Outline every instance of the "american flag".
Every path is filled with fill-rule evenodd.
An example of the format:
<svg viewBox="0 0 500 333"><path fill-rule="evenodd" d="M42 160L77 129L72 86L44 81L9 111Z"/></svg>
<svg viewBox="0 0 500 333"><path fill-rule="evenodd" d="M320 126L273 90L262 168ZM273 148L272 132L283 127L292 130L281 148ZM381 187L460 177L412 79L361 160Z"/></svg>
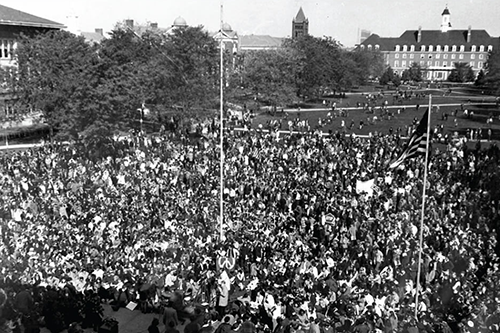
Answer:
<svg viewBox="0 0 500 333"><path fill-rule="evenodd" d="M428 120L428 113L429 111L428 108L416 129L412 134L405 148L398 158L389 165L389 168L392 169L396 168L400 165L406 160L420 155L425 155L426 151L427 134Z"/></svg>

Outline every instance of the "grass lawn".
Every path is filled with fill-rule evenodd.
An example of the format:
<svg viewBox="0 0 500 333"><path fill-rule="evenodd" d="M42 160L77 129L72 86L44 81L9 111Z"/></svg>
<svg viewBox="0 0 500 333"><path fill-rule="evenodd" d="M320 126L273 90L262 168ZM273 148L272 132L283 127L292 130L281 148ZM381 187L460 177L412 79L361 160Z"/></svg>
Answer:
<svg viewBox="0 0 500 333"><path fill-rule="evenodd" d="M382 98L376 100L374 113L369 113L361 108L356 107L358 101L362 105L366 100L366 94L349 94L343 99L334 99L337 103L336 110L313 111L312 109L320 107L325 108L322 104L309 104L299 110L295 109L285 109L285 113L277 112L274 116L267 112L259 112L254 119L252 126L257 126L261 124L266 127L267 122L271 120L282 119L281 129L288 130L287 120L294 119L307 120L313 129L318 125L318 119L326 119L329 112L334 116L333 120L321 129L326 132L342 130L341 124L344 120L347 134L354 133L361 135L379 133L388 134L391 130L396 131L399 127L405 135L405 126L411 125L414 120L420 120L428 106L429 98L413 98L406 100L401 104L394 102L391 94L387 94ZM495 96L471 95L457 92L444 96L442 91L432 91L433 112L431 116L431 124L432 128L443 125L444 133L452 136L455 132L465 136L467 129L482 129L482 138L487 139L488 128L492 129L492 140L500 141L500 110L495 103ZM386 99L388 103L389 111L393 117L382 116L382 111L378 108ZM462 109L471 111L475 114L470 118L464 116ZM348 109L346 116L340 116L340 111L343 107ZM492 115L493 123L488 125L487 120ZM367 119L373 120L373 115L379 119L373 123ZM442 118L444 113L449 115L446 121ZM451 116L457 109L457 117ZM364 124L363 128L359 127L361 120ZM420 106L417 111L416 105ZM439 104L439 109L435 108ZM352 128L351 123L355 124Z"/></svg>

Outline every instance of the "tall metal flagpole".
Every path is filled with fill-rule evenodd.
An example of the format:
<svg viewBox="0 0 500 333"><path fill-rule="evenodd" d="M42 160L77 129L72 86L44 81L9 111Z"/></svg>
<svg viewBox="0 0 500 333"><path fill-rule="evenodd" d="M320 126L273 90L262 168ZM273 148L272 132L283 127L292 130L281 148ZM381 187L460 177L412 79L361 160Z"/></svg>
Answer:
<svg viewBox="0 0 500 333"><path fill-rule="evenodd" d="M422 195L421 218L420 226L419 245L418 262L416 284L415 307L415 318L418 319L418 304L420 284L421 263L422 259L423 243L423 230L425 209L426 195L426 190L428 170L429 147L430 137L430 126L432 110L432 95L429 95L429 104L427 124L427 132L426 149L425 156L424 175Z"/></svg>
<svg viewBox="0 0 500 333"><path fill-rule="evenodd" d="M220 11L220 218L220 240L222 243L223 237L223 204L224 184L223 171L224 162L223 139L223 71L224 73L223 64L223 29L222 31L223 23L223 5L221 0Z"/></svg>

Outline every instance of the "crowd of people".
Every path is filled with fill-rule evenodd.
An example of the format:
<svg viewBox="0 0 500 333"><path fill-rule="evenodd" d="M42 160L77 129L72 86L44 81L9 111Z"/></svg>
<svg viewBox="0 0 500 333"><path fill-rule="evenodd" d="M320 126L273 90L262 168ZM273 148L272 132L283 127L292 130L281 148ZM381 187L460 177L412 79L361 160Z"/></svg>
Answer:
<svg viewBox="0 0 500 333"><path fill-rule="evenodd" d="M405 143L398 135L375 135L367 139L333 133L325 136L317 130L281 137L256 130L227 133L224 138L224 217L219 218L220 168L219 126L213 121L196 140L175 140L171 135L122 137L92 145L82 141L69 144L47 144L38 148L1 154L0 326L7 330L37 331L41 325L56 333L77 323L95 329L102 324L102 304L109 303L116 309L136 302L139 310L162 312L167 333L172 332L184 321L193 323L184 332L277 332L282 333L315 332L495 332L500 329L499 243L500 153L497 147L472 150L461 144L434 151L429 167L421 268L418 264L423 162L419 159L408 160L402 168L390 172L387 165L400 153ZM150 326L149 332L157 332L157 321ZM361 184L372 184L369 190L362 190ZM420 270L420 286L415 284ZM419 289L418 305L414 296Z"/></svg>

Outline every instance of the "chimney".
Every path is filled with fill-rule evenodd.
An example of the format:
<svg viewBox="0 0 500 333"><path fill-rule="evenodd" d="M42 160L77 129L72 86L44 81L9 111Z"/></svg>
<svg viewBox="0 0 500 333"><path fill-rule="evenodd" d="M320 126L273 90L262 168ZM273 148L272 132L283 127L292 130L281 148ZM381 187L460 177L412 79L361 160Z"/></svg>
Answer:
<svg viewBox="0 0 500 333"><path fill-rule="evenodd" d="M103 36L103 29L101 28L95 28L95 33L97 33L102 36Z"/></svg>
<svg viewBox="0 0 500 333"><path fill-rule="evenodd" d="M471 43L471 26L468 27L467 39L467 43Z"/></svg>
<svg viewBox="0 0 500 333"><path fill-rule="evenodd" d="M125 20L125 26L129 28L133 28L134 26L134 20L132 19L129 19Z"/></svg>
<svg viewBox="0 0 500 333"><path fill-rule="evenodd" d="M420 43L422 38L422 35L421 26L419 26L417 37L417 43Z"/></svg>
<svg viewBox="0 0 500 333"><path fill-rule="evenodd" d="M158 23L154 22L156 23L150 23L150 27L153 29L157 29L158 27Z"/></svg>

